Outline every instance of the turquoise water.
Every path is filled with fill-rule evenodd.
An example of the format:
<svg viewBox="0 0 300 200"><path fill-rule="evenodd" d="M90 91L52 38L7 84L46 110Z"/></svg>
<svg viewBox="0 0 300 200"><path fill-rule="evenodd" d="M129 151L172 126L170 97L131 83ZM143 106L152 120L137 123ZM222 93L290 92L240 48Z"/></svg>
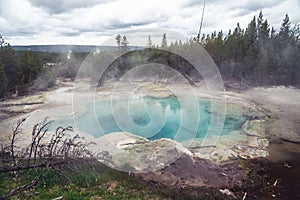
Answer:
<svg viewBox="0 0 300 200"><path fill-rule="evenodd" d="M129 102L120 100L111 101L109 100L92 103L88 104L86 111L72 118L68 118L61 120L55 122L54 126L66 126L70 125L81 131L88 133L97 138L109 133L123 131L132 133L153 140L161 138L167 138L174 139L180 142L181 141L194 138L203 138L207 132L210 126L211 120L211 101L203 100L198 101L198 111L199 117L198 126L194 127L194 119L187 119L185 122L182 118L185 116L189 116L188 114L183 116L183 110L187 113L192 112L192 110L184 110L176 97L171 96L166 98L161 98L147 97L132 99ZM225 134L235 130L239 130L246 119L240 112L233 116L226 116L224 126L220 133Z"/></svg>

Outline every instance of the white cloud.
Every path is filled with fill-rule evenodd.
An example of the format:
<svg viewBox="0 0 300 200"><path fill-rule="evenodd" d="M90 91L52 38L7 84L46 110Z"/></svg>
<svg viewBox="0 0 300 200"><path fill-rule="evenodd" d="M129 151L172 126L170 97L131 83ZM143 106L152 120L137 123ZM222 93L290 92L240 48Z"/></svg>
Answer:
<svg viewBox="0 0 300 200"><path fill-rule="evenodd" d="M13 45L22 44L99 44L99 41L103 41L110 36L127 31L135 30L138 28L167 28L191 36L197 35L202 12L203 0L167 0L163 1L159 0L144 1L136 0L91 0L89 1L83 0L0 0L0 33L4 35L5 39ZM214 30L223 30L226 34L229 28L234 29L237 23L240 22L242 28L246 27L255 14L257 15L262 8L264 15L273 26L278 29L285 14L288 13L293 23L300 23L300 4L299 0L246 0L242 1L238 0L206 0L206 6L202 33L210 33Z"/></svg>

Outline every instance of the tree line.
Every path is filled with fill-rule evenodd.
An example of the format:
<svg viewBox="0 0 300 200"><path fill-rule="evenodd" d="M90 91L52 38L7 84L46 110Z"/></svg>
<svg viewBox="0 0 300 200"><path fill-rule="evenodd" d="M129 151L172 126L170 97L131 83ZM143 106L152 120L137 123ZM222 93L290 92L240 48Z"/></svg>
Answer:
<svg viewBox="0 0 300 200"><path fill-rule="evenodd" d="M29 87L41 74L46 72L46 70L43 66L43 62L41 58L37 54L30 51L18 52L14 51L10 44L6 42L0 34L0 93L0 97L3 97L8 91L15 92L21 91L25 88Z"/></svg>
<svg viewBox="0 0 300 200"><path fill-rule="evenodd" d="M191 38L185 41L172 41L168 43L166 34L163 34L161 45L154 45L149 34L146 43L146 48L129 52L129 42L126 37L118 34L115 38L118 47L116 51L102 51L98 54L92 55L93 59L91 69L85 72L85 76L93 77L91 79L99 79L96 72L102 67L95 63L102 63L96 60L109 60L108 58L122 55L115 62L111 63L110 71L106 73L105 79L117 79L134 66L151 62L158 62L173 67L191 80L198 81L199 77L191 65L180 58L178 58L166 51L171 50L178 49L185 54L189 54L188 47L196 43L200 43L211 56L217 65L226 84L235 83L245 83L249 86L270 85L287 85L300 86L300 24L292 25L288 14L285 15L279 30L275 30L264 17L261 10L257 18L255 15L246 28L241 28L239 22L234 30L229 30L226 34L222 31L216 32L200 37ZM9 91L17 91L31 86L35 83L40 87L45 88L54 85L56 77L62 76L72 78L76 77L78 69L84 59L88 55L85 53L72 54L68 59L66 55L54 53L48 53L25 51L21 52L13 50L11 46L0 35L0 97L2 97ZM42 65L48 62L55 62L56 66L50 70Z"/></svg>
<svg viewBox="0 0 300 200"><path fill-rule="evenodd" d="M15 95L28 93L36 91L44 90L55 85L56 79L58 77L72 78L76 77L77 71L85 57L87 56L87 53L74 53L70 52L64 53L35 52L29 50L23 51L15 51L10 44L6 42L0 33L0 98L1 98L8 94L15 94ZM51 66L47 66L50 62Z"/></svg>
<svg viewBox="0 0 300 200"><path fill-rule="evenodd" d="M172 54L165 52L169 50L179 49L184 54L188 54L188 47L196 43L200 43L211 56L217 65L226 84L235 83L244 83L244 85L251 87L255 86L274 85L285 85L300 86L300 24L292 25L288 14L285 15L279 31L275 30L264 17L261 10L257 18L255 15L246 28L241 28L239 22L233 30L229 30L227 34L222 31L212 33L207 35L203 34L201 38L197 37L184 41L172 41L168 45L166 33L163 34L160 46L153 45L150 34L147 39L147 44L145 49L122 55L121 58L122 62L119 61L112 63L112 70L117 71L120 77L122 71L125 71L139 64L144 64L148 62L158 62L169 65L185 75L191 76L199 78L191 66L179 59L175 59ZM122 46L120 35L117 35L116 40L119 47L124 50L124 46ZM122 36L126 38L126 49L129 42L127 41L126 36Z"/></svg>
<svg viewBox="0 0 300 200"><path fill-rule="evenodd" d="M255 15L246 28L241 28L239 22L233 30L230 29L226 35L223 31L215 32L205 35L204 33L201 38L197 37L184 41L173 41L167 46L166 36L164 33L160 49L184 48L197 42L201 44L214 60L220 71L225 83L236 82L242 82L246 83L250 86L279 85L290 85L300 87L300 24L292 25L288 14L285 15L280 27L279 32L275 30L264 17L261 10L257 18ZM148 41L151 39L149 35Z"/></svg>
<svg viewBox="0 0 300 200"><path fill-rule="evenodd" d="M267 19L264 19L262 11L261 10L257 18L255 15L253 18L245 29L241 28L239 22L233 31L229 30L226 35L221 31L217 32L215 31L209 35L203 35L199 41L210 54L218 66L224 79L247 80L255 85L289 85L300 86L300 27L298 23L292 27L288 14L286 14L283 20L279 31L277 31L269 24Z"/></svg>

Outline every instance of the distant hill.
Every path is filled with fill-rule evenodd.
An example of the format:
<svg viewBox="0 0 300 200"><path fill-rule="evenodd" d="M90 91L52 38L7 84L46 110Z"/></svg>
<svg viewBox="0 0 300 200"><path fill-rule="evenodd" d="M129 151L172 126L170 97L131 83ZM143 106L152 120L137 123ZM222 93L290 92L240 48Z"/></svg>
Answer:
<svg viewBox="0 0 300 200"><path fill-rule="evenodd" d="M98 48L101 51L105 51L116 50L119 48L115 46L103 46L83 45L30 45L28 46L12 46L13 49L17 51L23 51L30 50L36 52L42 52L61 53L66 53L70 51L74 52L75 53L87 53L92 51L96 49L94 48ZM130 46L129 48L132 50L137 49L143 49L144 47L137 46L137 47Z"/></svg>

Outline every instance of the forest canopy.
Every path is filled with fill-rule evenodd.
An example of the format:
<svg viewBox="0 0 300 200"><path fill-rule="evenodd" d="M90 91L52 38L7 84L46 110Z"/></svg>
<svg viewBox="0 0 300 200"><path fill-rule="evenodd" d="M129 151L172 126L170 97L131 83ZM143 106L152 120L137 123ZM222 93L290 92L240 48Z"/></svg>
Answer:
<svg viewBox="0 0 300 200"><path fill-rule="evenodd" d="M267 19L264 19L262 11L258 14L258 17L254 16L245 29L241 29L239 22L235 29L231 30L225 35L223 31L218 32L214 31L211 35L203 35L200 41L201 43L210 54L218 66L224 79L226 80L231 79L244 80L255 85L293 85L299 87L300 83L300 28L299 24L292 26L288 14L286 14L283 20L279 31L277 31L269 24Z"/></svg>
<svg viewBox="0 0 300 200"><path fill-rule="evenodd" d="M37 81L43 82L43 84L46 88L51 86L55 83L55 79L50 70L44 67L43 63L43 59L36 53L31 51L21 51L21 52L13 50L10 44L4 41L3 37L0 35L1 46L0 47L0 98L4 96L8 92L13 92L17 95L18 91L22 92L29 89L35 82L37 85L41 85L41 83L37 83ZM39 80L40 77L46 77L44 80Z"/></svg>
<svg viewBox="0 0 300 200"><path fill-rule="evenodd" d="M214 60L218 67L226 86L231 87L232 83L241 89L258 86L279 85L293 86L300 87L300 24L292 25L290 20L288 14L285 15L279 30L277 32L264 17L261 10L257 18L255 15L246 28L241 28L238 22L236 28L225 33L221 30L207 35L203 34L201 38L194 38L184 41L176 41L168 42L166 33L162 35L162 41L160 46L153 46L150 34L147 39L147 48L133 52L131 58L129 54L123 55L121 59L127 62L113 62L112 73L107 72L108 76L114 78L119 77L126 71L139 64L144 64L148 62L157 62L166 64L178 71L182 74L195 81L202 81L200 80L195 80L195 77L199 79L189 64L185 64L179 59L175 59L169 54L160 52L160 50L178 50L188 54L188 47L197 43L201 44ZM122 38L120 36L115 39L119 45L118 39Z"/></svg>

